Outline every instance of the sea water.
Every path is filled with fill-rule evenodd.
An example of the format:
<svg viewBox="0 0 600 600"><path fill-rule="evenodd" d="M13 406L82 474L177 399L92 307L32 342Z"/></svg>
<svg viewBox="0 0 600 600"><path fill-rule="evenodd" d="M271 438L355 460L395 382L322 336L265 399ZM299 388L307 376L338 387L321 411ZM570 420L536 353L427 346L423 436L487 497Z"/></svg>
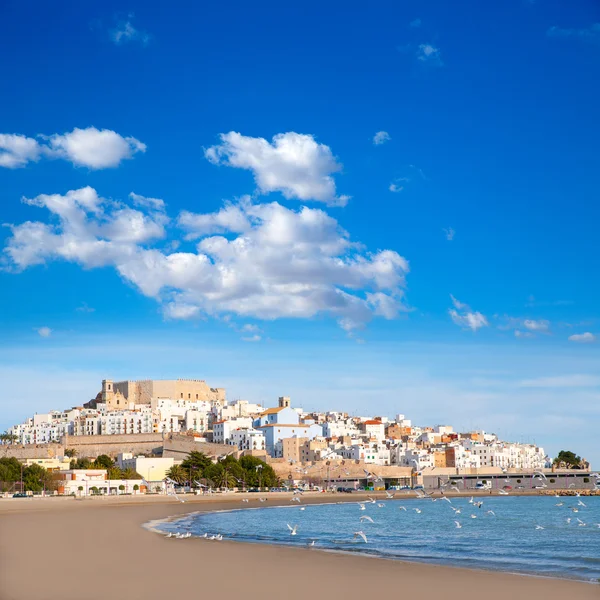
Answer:
<svg viewBox="0 0 600 600"><path fill-rule="evenodd" d="M315 505L305 505L290 502L290 506L252 508L253 502L242 505L244 509L207 513L198 513L157 525L160 530L166 532L191 532L193 536L221 534L226 539L248 542L307 547L314 541L314 549L360 553L391 559L452 565L461 567L494 570L600 582L600 497L508 497L475 497L474 502L483 501L480 508L469 502L469 497L449 498L452 502L408 499L379 500L376 504L366 503L363 510L358 502ZM359 531L365 534L367 542L354 534ZM293 528L297 526L296 536L291 534L288 524ZM370 517L374 522L359 520L364 516Z"/></svg>

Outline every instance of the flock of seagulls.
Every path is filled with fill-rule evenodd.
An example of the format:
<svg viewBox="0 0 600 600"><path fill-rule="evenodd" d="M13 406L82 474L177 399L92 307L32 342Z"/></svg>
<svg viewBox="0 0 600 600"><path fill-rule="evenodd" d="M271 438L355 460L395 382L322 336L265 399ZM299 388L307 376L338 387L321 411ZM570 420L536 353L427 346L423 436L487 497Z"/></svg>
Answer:
<svg viewBox="0 0 600 600"><path fill-rule="evenodd" d="M566 517L566 524L577 523L577 527L587 527L587 522L575 515L588 507L578 493L573 497L577 499L576 504L566 506L566 500L557 494L555 505L558 509L564 507L573 513L573 517ZM447 503L452 513L455 529L462 529L464 525L457 519L465 507L456 507L448 496L434 497L425 490L415 490L418 499L427 500L431 502L441 501ZM474 511L468 511L470 519L478 519L478 513L492 517L497 517L493 509L483 510L484 501L470 496L468 503ZM367 499L356 503L360 511L365 511L368 504L374 505L378 508L386 508L386 503L367 495ZM368 538L364 530L353 531L352 541L358 541L367 544ZM289 502L299 504L299 511L306 511L306 506L302 505L301 497L303 492L298 489ZM186 539L192 537L191 532L181 533L174 533L168 532L165 537L179 539ZM545 474L536 471L532 477L540 482L540 486L547 487ZM376 524L375 520L370 515L361 515L358 520L362 524ZM287 523L287 527L290 536L298 536L299 525ZM210 535L205 533L202 538L214 541L221 541L224 537L220 534ZM544 531L547 526L538 523L534 525L535 531ZM385 500L393 500L396 494L386 491ZM600 475L593 474L596 479L596 489L600 489ZM417 515L422 514L423 510L417 506L411 509ZM306 546L314 547L317 539L309 539ZM503 496L509 495L508 491L499 488L498 493ZM170 495L180 502L186 502L171 491ZM398 504L397 509L408 513L406 506ZM365 471L370 478L376 481L376 476ZM260 503L265 503L268 499L264 497L259 497ZM245 498L240 501L244 504L249 504L249 499ZM594 523L596 527L600 528L600 523Z"/></svg>

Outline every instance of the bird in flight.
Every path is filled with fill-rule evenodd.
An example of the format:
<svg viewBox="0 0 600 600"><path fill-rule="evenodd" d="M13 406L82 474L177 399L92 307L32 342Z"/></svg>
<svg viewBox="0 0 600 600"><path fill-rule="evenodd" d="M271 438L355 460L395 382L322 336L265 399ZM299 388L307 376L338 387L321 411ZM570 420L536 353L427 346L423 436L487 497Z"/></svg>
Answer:
<svg viewBox="0 0 600 600"><path fill-rule="evenodd" d="M360 522L364 522L366 521L372 523L374 523L374 520L369 516L361 516L360 518Z"/></svg>
<svg viewBox="0 0 600 600"><path fill-rule="evenodd" d="M365 543L369 543L368 542L366 535L361 531L356 531L358 532L354 532L354 535L353 540L354 540L359 537L363 539Z"/></svg>
<svg viewBox="0 0 600 600"><path fill-rule="evenodd" d="M459 521L454 521L455 524L457 529L463 528L462 527L462 526Z"/></svg>
<svg viewBox="0 0 600 600"><path fill-rule="evenodd" d="M297 527L299 526L295 525L293 528L290 524L287 524L287 526L290 532L290 535L296 535L297 533Z"/></svg>

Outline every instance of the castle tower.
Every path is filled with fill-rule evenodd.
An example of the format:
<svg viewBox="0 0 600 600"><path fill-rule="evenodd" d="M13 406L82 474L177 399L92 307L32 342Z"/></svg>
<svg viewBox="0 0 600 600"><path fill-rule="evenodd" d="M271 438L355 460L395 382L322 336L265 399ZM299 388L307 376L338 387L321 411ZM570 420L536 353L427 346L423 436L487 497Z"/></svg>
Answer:
<svg viewBox="0 0 600 600"><path fill-rule="evenodd" d="M279 398L279 407L282 408L289 408L291 405L291 401L290 397L284 396L280 397Z"/></svg>
<svg viewBox="0 0 600 600"><path fill-rule="evenodd" d="M114 380L102 380L102 402L109 405L114 396L113 381Z"/></svg>

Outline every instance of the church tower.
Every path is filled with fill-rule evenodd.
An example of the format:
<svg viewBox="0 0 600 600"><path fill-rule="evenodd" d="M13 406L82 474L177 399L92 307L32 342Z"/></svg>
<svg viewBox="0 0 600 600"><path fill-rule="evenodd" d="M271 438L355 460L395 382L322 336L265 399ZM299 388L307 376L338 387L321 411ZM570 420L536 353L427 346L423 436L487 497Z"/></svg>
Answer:
<svg viewBox="0 0 600 600"><path fill-rule="evenodd" d="M102 402L109 405L114 396L113 381L114 380L102 380Z"/></svg>
<svg viewBox="0 0 600 600"><path fill-rule="evenodd" d="M291 406L291 402L290 397L284 396L280 397L279 398L279 407L282 408L288 408Z"/></svg>

